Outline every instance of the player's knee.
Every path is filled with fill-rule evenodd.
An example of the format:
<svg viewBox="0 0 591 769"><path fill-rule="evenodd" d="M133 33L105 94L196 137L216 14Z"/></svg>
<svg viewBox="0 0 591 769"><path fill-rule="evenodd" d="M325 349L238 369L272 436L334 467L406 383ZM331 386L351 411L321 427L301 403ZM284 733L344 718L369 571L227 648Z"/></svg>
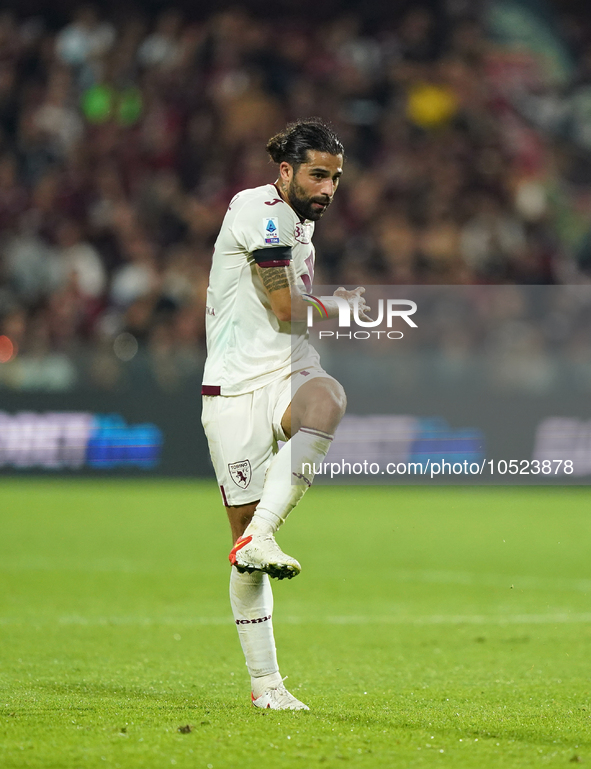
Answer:
<svg viewBox="0 0 591 769"><path fill-rule="evenodd" d="M341 384L335 381L331 388L327 393L325 404L326 411L331 415L333 420L337 423L341 420L345 413L347 404L347 399L344 389Z"/></svg>
<svg viewBox="0 0 591 769"><path fill-rule="evenodd" d="M345 413L347 401L344 389L336 380L328 379L322 380L318 379L310 382L305 392L307 399L296 402L295 398L292 407L292 426L295 425L296 432L303 425L320 429L329 432L334 432Z"/></svg>
<svg viewBox="0 0 591 769"><path fill-rule="evenodd" d="M341 384L337 382L337 391L336 393L338 404L339 405L341 418L345 414L347 406L347 397L344 389Z"/></svg>

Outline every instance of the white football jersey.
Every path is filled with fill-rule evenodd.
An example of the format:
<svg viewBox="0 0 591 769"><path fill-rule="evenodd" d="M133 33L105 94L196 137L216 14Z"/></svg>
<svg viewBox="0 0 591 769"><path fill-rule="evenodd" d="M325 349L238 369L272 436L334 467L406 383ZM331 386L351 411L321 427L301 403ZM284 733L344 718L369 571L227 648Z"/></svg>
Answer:
<svg viewBox="0 0 591 769"><path fill-rule="evenodd" d="M215 244L207 296L206 319L207 354L203 384L203 394L237 395L250 392L294 371L319 365L319 356L309 342L306 322L280 322L273 312L256 268L252 252L269 248L272 261L272 248L291 247L292 264L298 288L304 293L312 292L315 252L311 240L315 224L310 221L302 222L293 209L283 201L275 185L270 184L238 193L231 201Z"/></svg>

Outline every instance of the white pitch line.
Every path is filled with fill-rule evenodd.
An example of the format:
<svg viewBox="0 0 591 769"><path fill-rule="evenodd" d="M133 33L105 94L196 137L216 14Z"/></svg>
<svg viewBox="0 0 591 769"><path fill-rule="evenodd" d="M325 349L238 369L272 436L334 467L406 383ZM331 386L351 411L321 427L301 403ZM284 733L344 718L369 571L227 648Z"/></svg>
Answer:
<svg viewBox="0 0 591 769"><path fill-rule="evenodd" d="M591 593L591 579L543 577L516 575L484 574L464 572L421 570L400 570L392 572L393 579L402 582L414 582L436 584L454 584L470 586L479 586L535 590L569 590L586 593Z"/></svg>
<svg viewBox="0 0 591 769"><path fill-rule="evenodd" d="M409 570L389 571L389 577L393 582L461 585L499 588L503 589L512 587L516 590L557 590L591 593L591 579L529 576L525 575L465 572L441 570ZM108 559L90 560L86 562L72 561L57 562L49 557L38 559L4 559L0 567L0 573L14 571L56 571L96 573L114 573L155 575L165 573L148 562L131 561L124 559ZM166 574L196 575L199 571L188 566L166 570Z"/></svg>
<svg viewBox="0 0 591 769"><path fill-rule="evenodd" d="M393 615L358 616L352 615L317 617L282 617L277 620L281 623L295 625L420 625L510 625L533 624L580 624L591 623L591 613L572 613L565 612L549 614L479 615L444 615L440 614L419 616ZM233 625L232 617L215 617L211 616L174 618L174 617L155 618L134 616L88 617L79 615L61 616L55 621L43 618L0 617L0 626L22 625L41 626L71 626L94 627L124 626L189 628L204 626Z"/></svg>
<svg viewBox="0 0 591 769"><path fill-rule="evenodd" d="M346 616L340 617L329 617L324 621L328 624L351 624L355 625L372 624L428 625L455 624L472 624L476 625L493 624L503 625L508 624L552 624L575 623L591 623L591 613L558 613L549 615L537 614L524 614L492 616L488 615L432 615L412 617L404 616L350 617Z"/></svg>

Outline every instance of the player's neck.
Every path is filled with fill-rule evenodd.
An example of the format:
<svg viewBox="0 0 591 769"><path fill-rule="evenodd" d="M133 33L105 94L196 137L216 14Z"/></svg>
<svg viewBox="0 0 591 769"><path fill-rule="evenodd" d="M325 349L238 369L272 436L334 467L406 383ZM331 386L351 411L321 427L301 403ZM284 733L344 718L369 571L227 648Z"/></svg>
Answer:
<svg viewBox="0 0 591 769"><path fill-rule="evenodd" d="M282 200L293 208L290 204L287 196L281 188L279 183L279 179L277 179L274 183L273 185L277 191Z"/></svg>

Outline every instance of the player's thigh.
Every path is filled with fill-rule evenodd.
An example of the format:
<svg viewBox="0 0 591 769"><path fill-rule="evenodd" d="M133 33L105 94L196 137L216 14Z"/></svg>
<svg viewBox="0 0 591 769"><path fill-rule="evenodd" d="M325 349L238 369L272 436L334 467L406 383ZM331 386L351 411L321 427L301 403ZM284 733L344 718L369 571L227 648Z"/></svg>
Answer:
<svg viewBox="0 0 591 769"><path fill-rule="evenodd" d="M267 400L264 393L254 392L236 396L204 396L203 402L202 422L208 441L212 461L224 504L227 508L248 505L256 502L261 498L266 471L276 447Z"/></svg>

